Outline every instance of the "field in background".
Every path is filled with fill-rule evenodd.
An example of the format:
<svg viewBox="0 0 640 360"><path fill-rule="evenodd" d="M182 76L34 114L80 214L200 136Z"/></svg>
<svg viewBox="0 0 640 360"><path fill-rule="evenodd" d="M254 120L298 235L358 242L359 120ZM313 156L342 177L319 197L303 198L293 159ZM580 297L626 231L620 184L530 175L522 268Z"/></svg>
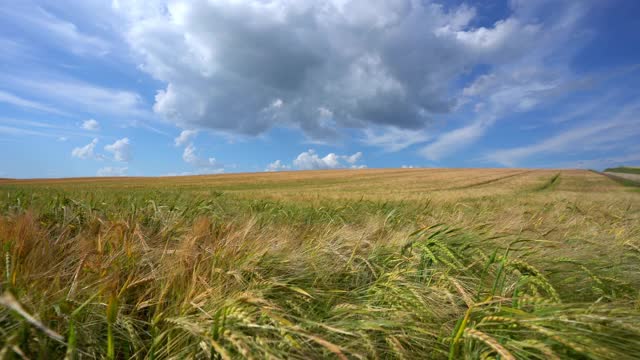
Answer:
<svg viewBox="0 0 640 360"><path fill-rule="evenodd" d="M640 185L640 168L636 167L618 167L616 168L609 168L604 170L604 174L611 176L615 179L622 180L622 182L630 182L629 185Z"/></svg>
<svg viewBox="0 0 640 360"><path fill-rule="evenodd" d="M161 178L97 178L50 180L0 180L0 237L5 265L1 269L0 347L3 354L32 356L43 352L55 357L154 358L418 358L569 358L618 359L633 358L640 348L640 191L593 172L572 170L484 169L374 169L360 170L292 172Z"/></svg>
<svg viewBox="0 0 640 360"><path fill-rule="evenodd" d="M246 197L297 198L301 194L307 197L335 198L402 199L419 200L436 195L450 198L507 193L519 190L524 191L533 190L546 185L557 176L562 175L562 190L573 191L587 191L596 190L602 192L621 190L616 184L594 173L582 170L480 169L367 169L365 170L335 170L213 175L172 177L102 178L45 179L27 180L0 180L0 185L15 185L49 187L57 189L73 190L102 189L150 189L175 187L181 191L204 190L224 191L233 194L240 194Z"/></svg>
<svg viewBox="0 0 640 360"><path fill-rule="evenodd" d="M635 174L640 175L640 167L618 167L614 168L608 168L603 171L605 172L620 173Z"/></svg>

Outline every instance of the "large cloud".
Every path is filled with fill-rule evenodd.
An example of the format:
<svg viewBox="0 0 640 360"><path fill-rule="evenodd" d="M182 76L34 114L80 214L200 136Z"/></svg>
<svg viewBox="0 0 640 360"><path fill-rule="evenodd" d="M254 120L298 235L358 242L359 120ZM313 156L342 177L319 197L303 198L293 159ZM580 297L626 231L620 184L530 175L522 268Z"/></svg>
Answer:
<svg viewBox="0 0 640 360"><path fill-rule="evenodd" d="M296 159L293 161L293 165L297 168L303 170L328 169L332 169L346 167L346 164L357 167L355 164L361 159L363 153L359 152L352 155L337 155L334 153L330 153L323 157L318 156L316 152L312 149L309 150L298 155Z"/></svg>
<svg viewBox="0 0 640 360"><path fill-rule="evenodd" d="M100 128L99 122L94 119L89 119L85 121L84 121L81 126L82 129L90 131L98 131Z"/></svg>
<svg viewBox="0 0 640 360"><path fill-rule="evenodd" d="M202 158L197 155L197 150L194 144L190 142L185 148L183 152L183 160L188 163L196 167L203 168L217 168L221 166L216 159L212 157L208 158Z"/></svg>
<svg viewBox="0 0 640 360"><path fill-rule="evenodd" d="M179 136L174 139L174 142L175 146L183 146L190 142L192 138L196 136L197 135L197 131L193 130L183 130L179 135Z"/></svg>
<svg viewBox="0 0 640 360"><path fill-rule="evenodd" d="M373 125L403 129L422 129L434 116L452 111L457 104L455 80L478 64L498 63L522 57L531 41L542 32L536 23L512 16L487 27L473 27L477 17L474 9L464 5L449 8L423 0L333 0L329 1L293 0L256 1L252 0L115 2L115 7L129 18L126 37L143 70L167 85L156 94L154 109L159 115L185 128L205 128L256 135L274 126L290 126L300 128L310 137L320 139L336 136L336 128L367 128Z"/></svg>
<svg viewBox="0 0 640 360"><path fill-rule="evenodd" d="M94 152L95 147L98 143L98 139L94 138L90 143L84 146L80 147L76 147L71 151L72 156L81 159L88 159L93 158L96 156Z"/></svg>
<svg viewBox="0 0 640 360"><path fill-rule="evenodd" d="M281 160L277 160L269 164L265 170L266 172L285 171L290 169L292 168L288 165L284 164Z"/></svg>
<svg viewBox="0 0 640 360"><path fill-rule="evenodd" d="M96 174L97 176L102 177L124 176L128 175L127 174L128 167L112 167L108 166L99 169Z"/></svg>
<svg viewBox="0 0 640 360"><path fill-rule="evenodd" d="M114 160L122 162L126 162L130 160L131 156L130 141L127 137L117 140L112 144L107 145L103 148L107 151L113 153Z"/></svg>
<svg viewBox="0 0 640 360"><path fill-rule="evenodd" d="M470 32L454 32L446 30L447 35L454 37L479 51L494 49L499 42L504 45L499 52L489 51L492 55L488 62L491 66L487 72L477 76L461 90L460 102L473 107L474 113L468 115L462 125L442 133L433 141L418 151L428 159L436 161L451 155L480 139L499 121L515 113L529 112L544 105L548 105L572 93L584 88L589 82L585 78L581 79L570 70L570 62L575 52L585 40L585 31L576 31L591 5L589 1L533 1L511 0L513 13L510 18L495 23L493 29L480 28ZM544 23L534 24L529 19L540 19L544 19ZM523 44L527 50L525 56L513 56L521 53Z"/></svg>
<svg viewBox="0 0 640 360"><path fill-rule="evenodd" d="M334 153L330 153L323 157L320 157L313 148L301 153L292 161L292 165L284 164L281 160L277 160L269 164L265 170L266 172L277 171L281 171L293 169L304 170L334 169L349 168L357 169L366 168L367 166L359 163L363 156L362 152L357 152L351 155L339 155Z"/></svg>

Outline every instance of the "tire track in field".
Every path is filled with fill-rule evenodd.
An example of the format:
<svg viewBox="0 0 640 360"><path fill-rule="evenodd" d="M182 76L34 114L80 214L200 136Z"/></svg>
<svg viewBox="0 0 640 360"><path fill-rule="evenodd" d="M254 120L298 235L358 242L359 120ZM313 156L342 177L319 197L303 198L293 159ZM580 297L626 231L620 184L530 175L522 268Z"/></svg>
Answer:
<svg viewBox="0 0 640 360"><path fill-rule="evenodd" d="M547 181L540 186L533 190L538 192L548 190L556 186L560 181L560 175L562 175L558 172Z"/></svg>
<svg viewBox="0 0 640 360"><path fill-rule="evenodd" d="M468 182L470 176L475 174L469 174L466 170L462 169L456 169L451 171L453 176L445 177L447 178L436 179L440 181L450 185L454 185L462 182L463 183ZM498 174L493 173L485 174L483 175L475 176L471 176L472 179L484 179L489 178L493 181ZM449 188L441 187L444 185L432 184L437 186L425 189L422 190L426 191L439 191L448 190ZM469 184L464 185L451 186L451 188L464 187L469 186ZM509 175L513 175L513 171L508 171ZM433 180L432 178L427 180Z"/></svg>
<svg viewBox="0 0 640 360"><path fill-rule="evenodd" d="M533 172L533 170L529 170L527 171L523 171L513 174L511 174L479 182L466 185L456 186L448 188L442 189L443 190L452 190L467 189L481 186L493 183L514 177L521 175L522 175Z"/></svg>

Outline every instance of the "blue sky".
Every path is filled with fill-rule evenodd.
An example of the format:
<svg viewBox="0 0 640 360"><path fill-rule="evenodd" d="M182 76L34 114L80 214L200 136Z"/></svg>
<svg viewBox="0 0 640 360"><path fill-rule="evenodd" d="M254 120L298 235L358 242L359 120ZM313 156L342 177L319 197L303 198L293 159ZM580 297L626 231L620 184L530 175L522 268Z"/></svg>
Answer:
<svg viewBox="0 0 640 360"><path fill-rule="evenodd" d="M295 0L90 1L72 3L53 1L12 1L0 9L0 177L143 176L365 167L522 167L601 168L617 165L640 165L640 49L636 38L640 30L640 2L633 0L588 1L524 0L474 2L411 0Z"/></svg>

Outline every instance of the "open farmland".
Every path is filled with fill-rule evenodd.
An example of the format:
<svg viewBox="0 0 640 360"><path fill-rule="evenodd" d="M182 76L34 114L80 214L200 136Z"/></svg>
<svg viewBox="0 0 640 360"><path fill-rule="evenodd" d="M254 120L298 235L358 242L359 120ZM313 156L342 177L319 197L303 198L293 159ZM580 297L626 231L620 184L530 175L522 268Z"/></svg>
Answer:
<svg viewBox="0 0 640 360"><path fill-rule="evenodd" d="M4 263L1 271L0 346L3 356L33 357L42 353L54 358L196 358L219 359L248 358L334 358L565 359L633 359L640 351L640 190L636 187L623 185L601 174L579 170L483 169L370 169L155 178L88 178L40 180L0 180L0 234Z"/></svg>
<svg viewBox="0 0 640 360"><path fill-rule="evenodd" d="M614 168L604 169L604 173L615 178L623 180L632 182L640 185L640 168L636 167L617 167L619 168Z"/></svg>

